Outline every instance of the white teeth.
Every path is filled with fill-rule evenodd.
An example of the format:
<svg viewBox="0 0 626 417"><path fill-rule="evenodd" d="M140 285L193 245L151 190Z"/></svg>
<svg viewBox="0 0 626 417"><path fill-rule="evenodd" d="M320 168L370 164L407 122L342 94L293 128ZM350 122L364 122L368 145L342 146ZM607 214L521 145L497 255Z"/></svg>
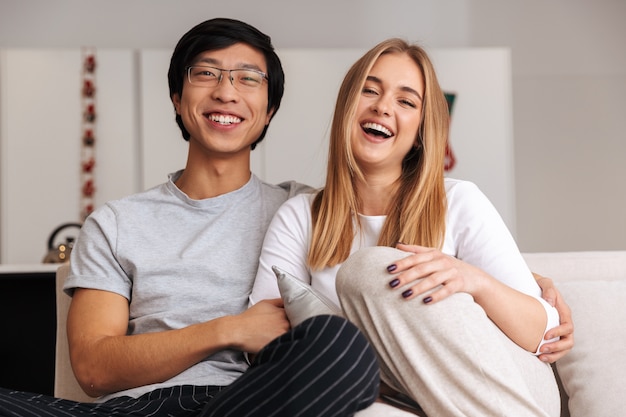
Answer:
<svg viewBox="0 0 626 417"><path fill-rule="evenodd" d="M383 134L388 137L392 136L392 132L390 130L379 124L370 122L367 122L362 125L363 128L377 131Z"/></svg>
<svg viewBox="0 0 626 417"><path fill-rule="evenodd" d="M241 119L237 117L233 116L224 115L210 114L209 119L220 124L224 124L225 125L229 124L240 123Z"/></svg>

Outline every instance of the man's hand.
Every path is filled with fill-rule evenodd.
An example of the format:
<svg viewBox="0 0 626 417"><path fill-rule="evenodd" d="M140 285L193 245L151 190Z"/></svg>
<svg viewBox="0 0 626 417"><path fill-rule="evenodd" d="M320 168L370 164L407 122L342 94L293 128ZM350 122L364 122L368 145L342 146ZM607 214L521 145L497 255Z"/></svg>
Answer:
<svg viewBox="0 0 626 417"><path fill-rule="evenodd" d="M238 342L234 347L239 350L251 353L257 353L266 345L274 339L289 330L290 325L283 307L283 301L279 298L274 299L263 300L249 308L249 309L238 315L233 317L237 320L232 330Z"/></svg>
<svg viewBox="0 0 626 417"><path fill-rule="evenodd" d="M554 342L544 344L541 348L541 354L537 357L544 362L553 363L567 354L574 347L574 328L570 309L555 286L552 279L533 273L536 280L542 291L542 298L547 301L550 305L556 308L559 314L560 320L560 325L548 331L545 336L546 340L559 337L561 338Z"/></svg>

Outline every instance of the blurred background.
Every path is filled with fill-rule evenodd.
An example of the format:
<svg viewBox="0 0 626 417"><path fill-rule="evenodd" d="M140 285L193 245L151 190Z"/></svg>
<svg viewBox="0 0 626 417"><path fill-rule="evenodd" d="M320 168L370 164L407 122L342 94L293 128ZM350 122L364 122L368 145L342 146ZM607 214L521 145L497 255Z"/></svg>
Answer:
<svg viewBox="0 0 626 417"><path fill-rule="evenodd" d="M47 159L64 155L52 136L42 135L14 142L16 120L37 125L53 106L37 107L37 95L31 91L27 97L20 93L25 88L42 91L63 78L45 68L25 68L16 57L46 56L46 65L53 69L55 58L68 54L69 59L80 59L84 46L109 54L118 55L131 67L146 65L152 55L146 53L139 59L128 50L155 50L154 61L162 62L180 37L195 24L212 17L230 17L245 20L271 36L277 51L346 49L355 52L365 50L387 37L398 36L436 50L493 48L506 51L511 84L511 156L497 162L482 143L455 144L452 136L452 146L475 147L475 154L486 154L480 163L486 166L504 164L511 177L507 186L513 205L509 223L522 251L626 250L626 185L626 47L626 0L535 0L513 1L479 0L344 0L290 1L104 0L0 0L0 200L0 263L37 263L46 251L45 243L50 233L59 223L78 220L77 197L71 197L73 207L69 214L48 224L38 224L36 213L45 211L67 192L62 176L57 187L38 188L39 178L50 177L57 169L41 169ZM98 173L99 195L115 198L142 189L146 173L127 156L145 151L132 144L125 152L99 147L120 165ZM97 90L98 98L119 97L118 105L111 111L125 120L139 119L127 90L113 91ZM9 252L8 247L20 240L20 222L36 224L35 238L24 243L30 254ZM131 74L122 79L113 71L110 76L129 89L142 84ZM123 184L127 170L138 178L107 194L107 180ZM178 167L184 166L184 145L171 119L173 139L181 149ZM79 106L78 89L66 88L52 94L71 97ZM486 114L482 126L500 122L498 113ZM166 89L165 73L159 72L155 83ZM108 132L100 121L98 133L121 137L116 131ZM100 81L104 82L108 69L99 66ZM58 169L78 177L78 169ZM150 129L143 119L136 129ZM73 114L79 111L71 105L65 106ZM70 131L68 140L78 141ZM480 136L480 125L473 134ZM26 153L29 160L19 159Z"/></svg>

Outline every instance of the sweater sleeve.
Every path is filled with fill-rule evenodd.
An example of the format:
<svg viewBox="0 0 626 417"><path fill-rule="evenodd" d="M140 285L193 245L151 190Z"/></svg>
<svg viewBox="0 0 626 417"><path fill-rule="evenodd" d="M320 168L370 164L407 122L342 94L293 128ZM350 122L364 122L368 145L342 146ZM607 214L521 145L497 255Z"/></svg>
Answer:
<svg viewBox="0 0 626 417"><path fill-rule="evenodd" d="M274 216L270 224L265 237L259 261L259 266L248 304L253 305L264 299L280 298L277 279L271 267L275 265L306 283L311 284L311 275L306 263L309 246L311 223L311 200L314 194L300 194L284 202Z"/></svg>
<svg viewBox="0 0 626 417"><path fill-rule="evenodd" d="M446 180L448 206L446 238L444 245L444 251L468 263L480 268L505 284L538 300L546 311L547 323L544 334L551 328L558 326L559 320L558 311L541 298L541 290L524 260L514 239L500 215L490 201L479 189L475 184L466 181ZM548 342L542 339L540 346Z"/></svg>

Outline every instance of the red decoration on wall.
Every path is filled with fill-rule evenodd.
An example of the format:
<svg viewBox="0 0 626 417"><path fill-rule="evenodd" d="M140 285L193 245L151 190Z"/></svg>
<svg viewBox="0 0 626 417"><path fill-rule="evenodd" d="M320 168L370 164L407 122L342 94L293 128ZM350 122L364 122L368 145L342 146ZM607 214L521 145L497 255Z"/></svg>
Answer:
<svg viewBox="0 0 626 417"><path fill-rule="evenodd" d="M95 139L93 135L93 131L90 129L86 129L83 135L83 146L93 146L95 141Z"/></svg>
<svg viewBox="0 0 626 417"><path fill-rule="evenodd" d="M91 173L95 164L95 160L92 158L90 158L90 159L82 164L82 172L85 173Z"/></svg>
<svg viewBox="0 0 626 417"><path fill-rule="evenodd" d="M448 137L446 145L445 152L444 165L444 169L446 172L452 170L456 164L456 158L453 151ZM454 102L456 97L456 93L444 93L448 106L449 113L450 117L451 122L452 111Z"/></svg>
<svg viewBox="0 0 626 417"><path fill-rule="evenodd" d="M84 97L93 97L95 93L95 87L92 81L93 80L85 79L84 81L82 93Z"/></svg>
<svg viewBox="0 0 626 417"><path fill-rule="evenodd" d="M446 144L444 163L444 169L445 171L449 171L453 169L456 164L456 159L452 150L449 143Z"/></svg>
<svg viewBox="0 0 626 417"><path fill-rule="evenodd" d="M94 176L94 168L96 164L95 153L96 133L96 80L96 57L95 50L90 48L83 48L82 53L83 62L82 65L82 82L81 93L83 114L82 119L81 156L81 206L80 210L83 221L94 210L94 197L96 190Z"/></svg>
<svg viewBox="0 0 626 417"><path fill-rule="evenodd" d="M92 197L95 191L95 187L93 183L93 180L88 180L83 184L82 193L84 197Z"/></svg>

